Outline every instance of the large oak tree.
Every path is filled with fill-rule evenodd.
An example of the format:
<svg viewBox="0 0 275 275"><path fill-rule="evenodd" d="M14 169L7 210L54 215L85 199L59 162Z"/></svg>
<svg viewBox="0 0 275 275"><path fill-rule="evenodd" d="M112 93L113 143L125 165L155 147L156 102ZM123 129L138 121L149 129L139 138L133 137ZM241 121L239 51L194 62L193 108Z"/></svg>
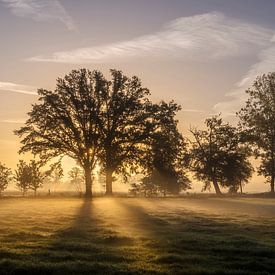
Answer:
<svg viewBox="0 0 275 275"><path fill-rule="evenodd" d="M92 171L96 164L96 155L99 149L99 140L98 117L102 104L100 95L105 89L106 82L103 78L102 74L96 71L92 72L85 69L74 70L63 78L58 78L55 90L54 91L42 89L38 90L39 99L38 103L34 104L24 127L15 132L23 139L21 141L22 145L20 152L26 152L31 151L34 155L38 155L44 161L60 156L68 156L74 159L81 165L85 172L86 196L91 198L92 194Z"/></svg>
<svg viewBox="0 0 275 275"><path fill-rule="evenodd" d="M111 70L112 77L111 81L107 81L101 94L102 98L102 103L99 116L99 123L100 143L101 149L99 153L100 160L106 179L106 195L112 195L112 191L113 175L122 173L125 175L130 169L134 169L138 164L141 152L141 148L144 144L152 128L152 124L150 119L152 114L149 110L150 102L148 98L149 93L148 89L143 87L140 79L134 76L130 78L124 75L121 71Z"/></svg>
<svg viewBox="0 0 275 275"><path fill-rule="evenodd" d="M106 194L111 195L113 174L124 172L135 165L139 157L141 143L145 140L150 130L150 112L148 112L149 99L146 97L149 93L148 89L142 87L141 81L137 77L127 78L121 71L111 70L112 79L108 81L101 72L82 69L73 71L62 79L58 78L56 89L51 91L41 89L37 91L40 96L39 103L34 105L25 126L16 132L22 139L22 145L21 152L31 151L34 155L38 154L43 161L52 158L66 155L76 160L84 169L86 188L86 196L90 197L92 193L91 189L92 183L92 172L97 162L100 162L106 176Z"/></svg>

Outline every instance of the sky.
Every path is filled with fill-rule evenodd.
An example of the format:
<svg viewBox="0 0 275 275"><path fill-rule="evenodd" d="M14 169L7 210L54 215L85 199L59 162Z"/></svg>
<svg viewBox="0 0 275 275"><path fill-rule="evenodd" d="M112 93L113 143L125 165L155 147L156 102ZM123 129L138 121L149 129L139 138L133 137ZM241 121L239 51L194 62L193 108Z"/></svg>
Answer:
<svg viewBox="0 0 275 275"><path fill-rule="evenodd" d="M156 0L47 0L0 0L0 157L0 161L13 168L22 156L18 156L19 140L12 132L22 126L33 103L37 101L36 88L54 89L56 78L62 77L73 69L84 68L101 70L107 77L111 68L119 69L129 76L136 75L140 77L144 86L149 87L153 101L173 99L183 107L178 116L180 130L187 136L190 125L201 127L205 118L221 112L226 121L236 123L235 112L239 110L246 100L245 90L252 84L255 76L275 70L275 0ZM249 191L265 191L269 189L261 177L253 177L252 183L245 189Z"/></svg>

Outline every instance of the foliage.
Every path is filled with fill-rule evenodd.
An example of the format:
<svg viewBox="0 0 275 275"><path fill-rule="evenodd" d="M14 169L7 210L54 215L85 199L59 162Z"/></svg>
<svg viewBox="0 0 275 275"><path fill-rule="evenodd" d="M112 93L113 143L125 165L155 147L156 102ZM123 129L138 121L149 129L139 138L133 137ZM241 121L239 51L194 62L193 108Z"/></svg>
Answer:
<svg viewBox="0 0 275 275"><path fill-rule="evenodd" d="M275 169L275 72L257 77L252 87L246 91L249 96L245 107L241 109L238 115L240 119L240 125L246 134L247 140L254 148L254 156L261 159L261 164L258 170L259 174L264 176L270 184L272 193L274 193Z"/></svg>
<svg viewBox="0 0 275 275"><path fill-rule="evenodd" d="M29 187L31 180L31 176L30 166L24 161L22 160L21 159L17 165L17 169L15 171L15 175L16 185L23 194L24 196L29 188Z"/></svg>
<svg viewBox="0 0 275 275"><path fill-rule="evenodd" d="M107 183L107 194L112 192L112 186L113 173L126 172L128 168L134 169L134 164L139 158L140 144L148 135L150 125L148 118L147 106L149 105L148 94L148 89L142 87L141 82L137 77L128 78L119 71L111 70L112 81L106 80L101 72L82 69L73 71L62 79L58 78L56 89L52 91L38 89L39 103L34 105L25 126L14 132L21 137L22 146L20 152L26 152L30 151L45 161L54 157L66 155L76 160L79 165L85 170L86 195L91 196L91 189L92 181L91 174L96 164L98 157L105 171Z"/></svg>
<svg viewBox="0 0 275 275"><path fill-rule="evenodd" d="M0 163L0 196L2 195L3 191L7 188L9 183L11 182L12 178L12 174L11 170L4 165L5 164Z"/></svg>
<svg viewBox="0 0 275 275"><path fill-rule="evenodd" d="M129 194L134 196L155 197L158 195L158 187L155 183L155 182L151 180L151 177L144 177L141 182L131 184L131 188L129 190Z"/></svg>
<svg viewBox="0 0 275 275"><path fill-rule="evenodd" d="M100 109L99 124L101 147L102 149L99 155L102 167L106 177L106 194L112 195L112 188L113 174L123 173L125 176L129 170L133 171L137 165L140 157L140 147L148 135L150 130L150 125L147 120L150 115L146 110L149 103L148 97L149 93L148 89L142 87L140 79L135 76L131 78L124 75L121 71L111 70L112 81L103 80L106 84L101 92L102 100L102 104Z"/></svg>
<svg viewBox="0 0 275 275"><path fill-rule="evenodd" d="M62 166L61 161L59 161L50 165L50 169L49 170L45 172L45 176L44 181L46 183L50 186L53 185L60 184L64 175L64 172Z"/></svg>
<svg viewBox="0 0 275 275"><path fill-rule="evenodd" d="M42 163L39 161L32 160L28 163L22 160L20 160L17 166L17 170L15 172L15 178L17 187L22 191L23 195L25 195L28 189L29 190L30 189L34 191L35 195L36 195L38 189L42 187L46 174L41 171Z"/></svg>
<svg viewBox="0 0 275 275"><path fill-rule="evenodd" d="M58 156L62 156L66 155L76 160L85 172L86 194L89 198L92 194L91 187L92 185L91 172L96 163L96 155L99 149L99 141L98 116L103 103L101 94L104 90L106 85L108 85L100 72L96 71L91 71L84 69L74 70L62 79L58 77L55 91L50 91L42 89L38 90L39 98L39 102L33 106L25 126L14 133L24 138L21 140L22 144L20 152L26 152L31 151L34 155L38 154L42 160L47 160Z"/></svg>
<svg viewBox="0 0 275 275"><path fill-rule="evenodd" d="M231 126L227 123L223 123L222 118L215 116L206 120L205 123L207 129L205 130L189 129L193 135L194 139L191 143L191 147L189 159L189 165L192 172L194 172L196 178L204 182L205 184L203 190L210 188L212 182L217 194L221 195L220 185L224 187L235 188L240 185L240 181L246 181L251 177L253 170L248 159L250 155L250 150L242 143L240 134L236 128Z"/></svg>
<svg viewBox="0 0 275 275"><path fill-rule="evenodd" d="M37 189L41 188L43 185L46 174L41 171L42 163L34 160L30 160L32 161L28 164L30 176L29 189L33 190L36 196L37 190Z"/></svg>
<svg viewBox="0 0 275 275"><path fill-rule="evenodd" d="M142 182L143 185L151 190L154 185L158 191L165 195L166 193L177 194L182 190L185 190L189 188L189 180L186 175L185 155L186 151L186 143L183 138L177 127L178 122L175 118L176 113L180 110L180 106L179 106L173 102L168 103L162 102L160 104L152 106L154 111L153 122L154 128L149 137L148 142L149 147L145 150L145 156L143 162L144 169L146 174Z"/></svg>

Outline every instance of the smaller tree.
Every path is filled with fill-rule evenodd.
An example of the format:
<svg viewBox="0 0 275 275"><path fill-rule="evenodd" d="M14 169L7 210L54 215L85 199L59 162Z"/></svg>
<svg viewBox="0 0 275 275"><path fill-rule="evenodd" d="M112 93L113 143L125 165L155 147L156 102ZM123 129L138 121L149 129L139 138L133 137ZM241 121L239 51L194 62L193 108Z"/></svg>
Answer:
<svg viewBox="0 0 275 275"><path fill-rule="evenodd" d="M129 189L129 193L134 196L151 197L156 197L158 194L158 187L156 183L157 182L152 181L152 178L150 177L144 177L139 183L135 183L131 184L131 188Z"/></svg>
<svg viewBox="0 0 275 275"><path fill-rule="evenodd" d="M23 195L24 196L29 189L33 190L35 195L37 194L37 189L43 186L44 180L46 176L46 173L44 173L40 170L42 166L42 162L38 162L34 160L32 160L29 164L22 160L20 160L18 166L17 164L17 169L15 172L15 178L17 187L22 191Z"/></svg>
<svg viewBox="0 0 275 275"><path fill-rule="evenodd" d="M28 166L29 167L30 179L29 185L29 189L33 190L35 195L37 194L37 189L41 188L43 185L44 180L46 176L46 174L41 171L42 162L37 162L34 160L32 160Z"/></svg>
<svg viewBox="0 0 275 275"><path fill-rule="evenodd" d="M61 161L59 161L50 165L50 169L45 173L45 178L44 182L48 184L47 185L49 189L49 193L50 193L50 189L52 185L53 186L60 184L62 181L63 175L64 177L64 172L62 166Z"/></svg>
<svg viewBox="0 0 275 275"><path fill-rule="evenodd" d="M4 190L6 189L12 178L11 176L12 174L11 170L5 166L6 165L0 163L0 197L1 197Z"/></svg>
<svg viewBox="0 0 275 275"><path fill-rule="evenodd" d="M240 183L247 181L249 177L251 177L253 170L251 165L248 160L251 151L241 142L241 137L237 128L231 126L227 123L223 123L222 118L215 116L205 120L206 130L189 129L194 137L194 141L191 141L191 146L189 163L191 171L195 173L195 177L205 183L203 190L210 188L212 183L217 195L221 195L220 186L229 188L233 190L240 186Z"/></svg>
<svg viewBox="0 0 275 275"><path fill-rule="evenodd" d="M140 193L144 195L146 197L155 197L157 196L159 191L160 191L161 182L162 178L160 177L158 177L155 175L159 173L157 171L153 171L152 173L148 175L143 178L140 184Z"/></svg>
<svg viewBox="0 0 275 275"><path fill-rule="evenodd" d="M73 167L69 172L68 174L70 179L71 184L74 186L76 190L79 194L80 196L83 192L83 187L85 179L85 178L82 171L79 167Z"/></svg>
<svg viewBox="0 0 275 275"><path fill-rule="evenodd" d="M132 182L131 187L129 190L129 194L134 196L135 197L136 197L141 194L141 187L139 183L133 183Z"/></svg>
<svg viewBox="0 0 275 275"><path fill-rule="evenodd" d="M62 165L60 161L57 162L51 165L49 173L50 173L51 182L55 184L56 184L60 183L62 178L63 178L64 174L64 169L63 171Z"/></svg>
<svg viewBox="0 0 275 275"><path fill-rule="evenodd" d="M15 175L16 185L22 193L24 197L29 188L31 180L31 173L30 168L26 162L22 160L21 159L17 165L17 169L15 171Z"/></svg>
<svg viewBox="0 0 275 275"><path fill-rule="evenodd" d="M242 195L243 191L243 185L248 182L250 178L251 178L254 171L253 167L249 161L247 157L251 155L250 149L244 145L244 147L240 148L238 154L234 154L233 158L232 159L228 158L228 162L224 169L225 177L227 181L225 185L229 187L229 192L232 193L237 193L238 189Z"/></svg>
<svg viewBox="0 0 275 275"><path fill-rule="evenodd" d="M162 102L160 104L152 105L152 113L154 114L153 119L154 129L148 139L148 145L145 151L144 161L142 161L143 166L145 169L145 176L143 180L143 184L151 185L155 185L156 189L165 196L168 193L176 195L182 190L188 189L190 182L186 174L185 156L186 152L186 143L182 135L178 130L177 125L178 122L175 118L176 112L180 110L180 106L176 104L173 101L168 103Z"/></svg>

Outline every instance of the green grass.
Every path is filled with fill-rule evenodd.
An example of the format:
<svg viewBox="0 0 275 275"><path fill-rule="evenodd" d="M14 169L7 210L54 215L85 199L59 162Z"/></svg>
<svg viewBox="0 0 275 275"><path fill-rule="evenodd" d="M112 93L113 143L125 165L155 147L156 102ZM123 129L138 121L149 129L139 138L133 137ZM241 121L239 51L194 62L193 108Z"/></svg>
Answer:
<svg viewBox="0 0 275 275"><path fill-rule="evenodd" d="M21 199L0 199L0 274L145 274L275 274L275 200L250 198L244 199L216 199L212 198L204 199L157 199L97 198L90 201L71 198L31 198Z"/></svg>

